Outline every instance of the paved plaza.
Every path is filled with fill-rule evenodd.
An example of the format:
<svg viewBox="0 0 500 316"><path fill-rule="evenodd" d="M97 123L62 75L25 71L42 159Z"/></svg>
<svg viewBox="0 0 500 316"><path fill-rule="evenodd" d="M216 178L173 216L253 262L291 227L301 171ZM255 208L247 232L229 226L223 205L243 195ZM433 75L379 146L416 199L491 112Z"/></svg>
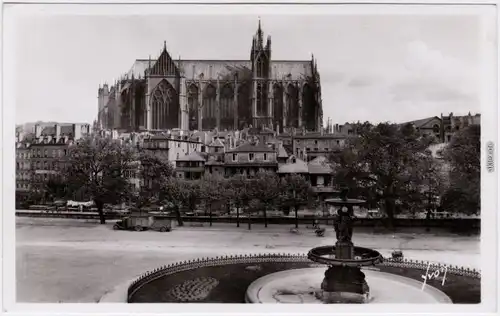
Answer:
<svg viewBox="0 0 500 316"><path fill-rule="evenodd" d="M253 225L252 230L247 230L247 225L243 223L239 229L233 224L216 224L212 227L187 227L177 228L169 233L151 232L112 231L112 223L101 225L91 222L73 220L17 218L16 247L17 301L22 302L98 302L101 297L116 286L133 279L144 272L169 263L197 258L234 254L279 252L277 253L305 253L314 246L333 244L335 240L333 228L328 226L325 238L317 238L311 229L301 228L301 235L289 233L290 225L270 225L267 229L262 225ZM447 234L417 234L413 233L377 234L356 230L352 241L357 245L376 249L388 257L393 249L403 249L406 258L435 261L474 268L480 268L480 236L462 236Z"/></svg>

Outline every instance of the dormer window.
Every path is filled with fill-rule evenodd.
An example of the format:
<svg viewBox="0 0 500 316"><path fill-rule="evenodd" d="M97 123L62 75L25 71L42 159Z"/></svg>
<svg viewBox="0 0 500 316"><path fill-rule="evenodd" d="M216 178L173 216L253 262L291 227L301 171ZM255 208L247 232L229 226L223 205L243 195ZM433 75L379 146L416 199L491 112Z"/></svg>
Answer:
<svg viewBox="0 0 500 316"><path fill-rule="evenodd" d="M296 159L294 156L291 160L292 163L296 163Z"/></svg>

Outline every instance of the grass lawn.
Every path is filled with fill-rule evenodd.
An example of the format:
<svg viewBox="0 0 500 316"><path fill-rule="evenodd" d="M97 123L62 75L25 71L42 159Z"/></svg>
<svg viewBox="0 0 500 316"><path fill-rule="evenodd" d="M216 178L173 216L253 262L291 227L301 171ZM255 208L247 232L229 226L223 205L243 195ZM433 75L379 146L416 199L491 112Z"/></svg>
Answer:
<svg viewBox="0 0 500 316"><path fill-rule="evenodd" d="M266 262L254 264L250 263L241 263L229 264L221 266L203 267L177 273L159 278L144 285L130 298L129 303L244 303L246 290L251 283L257 279L268 274L284 270L304 268L318 266L305 260L304 262ZM464 304L481 303L480 280L448 273L443 287L440 280L429 280L427 284L441 290L450 297L453 303ZM377 265L381 272L391 273L421 281L425 271L415 268L405 268L382 265ZM205 285L206 289L207 294L196 297ZM179 298L179 292L186 294L183 298ZM210 287L206 280L214 280Z"/></svg>

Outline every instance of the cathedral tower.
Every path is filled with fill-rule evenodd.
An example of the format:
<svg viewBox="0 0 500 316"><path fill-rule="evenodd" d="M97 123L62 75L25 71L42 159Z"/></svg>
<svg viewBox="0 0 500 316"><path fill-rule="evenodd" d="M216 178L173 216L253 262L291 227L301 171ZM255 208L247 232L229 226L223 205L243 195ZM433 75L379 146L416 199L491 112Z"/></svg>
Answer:
<svg viewBox="0 0 500 316"><path fill-rule="evenodd" d="M256 33L253 38L251 53L252 77L252 97L251 101L252 109L252 123L254 127L269 126L271 125L272 117L272 105L269 98L271 71L271 39L269 35L264 47L263 34L260 19Z"/></svg>

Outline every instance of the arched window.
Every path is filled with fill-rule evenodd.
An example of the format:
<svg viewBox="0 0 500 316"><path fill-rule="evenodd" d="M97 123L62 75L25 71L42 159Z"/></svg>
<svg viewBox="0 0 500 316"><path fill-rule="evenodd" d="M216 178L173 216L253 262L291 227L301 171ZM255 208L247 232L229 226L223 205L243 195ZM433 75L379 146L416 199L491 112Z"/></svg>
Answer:
<svg viewBox="0 0 500 316"><path fill-rule="evenodd" d="M206 130L210 130L216 127L216 97L217 91L215 87L210 83L205 89L203 96L203 110L202 127Z"/></svg>
<svg viewBox="0 0 500 316"><path fill-rule="evenodd" d="M221 129L232 129L233 125L234 113L234 94L233 89L228 83L222 87L221 91L220 100L220 105Z"/></svg>
<svg viewBox="0 0 500 316"><path fill-rule="evenodd" d="M258 78L266 78L268 75L267 59L266 59L265 55L260 55L257 60L255 65L256 67L256 74Z"/></svg>
<svg viewBox="0 0 500 316"><path fill-rule="evenodd" d="M274 109L273 122L274 126L280 125L279 126L279 131L282 132L283 130L283 114L284 116L283 107L283 89L281 85L279 84L275 84L273 88L273 99L274 97L273 103Z"/></svg>
<svg viewBox="0 0 500 316"><path fill-rule="evenodd" d="M199 104L198 99L199 98L198 87L193 84L189 86L188 92L188 96L187 101L188 101L189 125L189 129L192 130L197 129L198 115L198 108Z"/></svg>
<svg viewBox="0 0 500 316"><path fill-rule="evenodd" d="M248 83L244 82L244 83L240 84L238 91L238 126L241 130L241 128L248 127L251 123L252 118L251 115L251 110L250 89Z"/></svg>
<svg viewBox="0 0 500 316"><path fill-rule="evenodd" d="M287 88L286 94L287 116L287 126L290 127L298 127L299 110L298 101L298 91L297 87L292 84L289 84Z"/></svg>
<svg viewBox="0 0 500 316"><path fill-rule="evenodd" d="M178 126L179 107L177 98L177 94L173 87L165 80L162 80L152 93L152 125L153 129L166 129L177 128Z"/></svg>
<svg viewBox="0 0 500 316"><path fill-rule="evenodd" d="M433 132L435 133L439 133L440 131L440 129L438 125L436 123L433 127Z"/></svg>
<svg viewBox="0 0 500 316"><path fill-rule="evenodd" d="M316 104L313 90L309 84L305 84L303 88L302 94L303 118L304 125L306 129L311 131L315 130L316 126Z"/></svg>
<svg viewBox="0 0 500 316"><path fill-rule="evenodd" d="M257 91L256 100L257 106L256 104L257 110L257 115L260 116L267 116L267 85L262 83L258 83L257 86Z"/></svg>

